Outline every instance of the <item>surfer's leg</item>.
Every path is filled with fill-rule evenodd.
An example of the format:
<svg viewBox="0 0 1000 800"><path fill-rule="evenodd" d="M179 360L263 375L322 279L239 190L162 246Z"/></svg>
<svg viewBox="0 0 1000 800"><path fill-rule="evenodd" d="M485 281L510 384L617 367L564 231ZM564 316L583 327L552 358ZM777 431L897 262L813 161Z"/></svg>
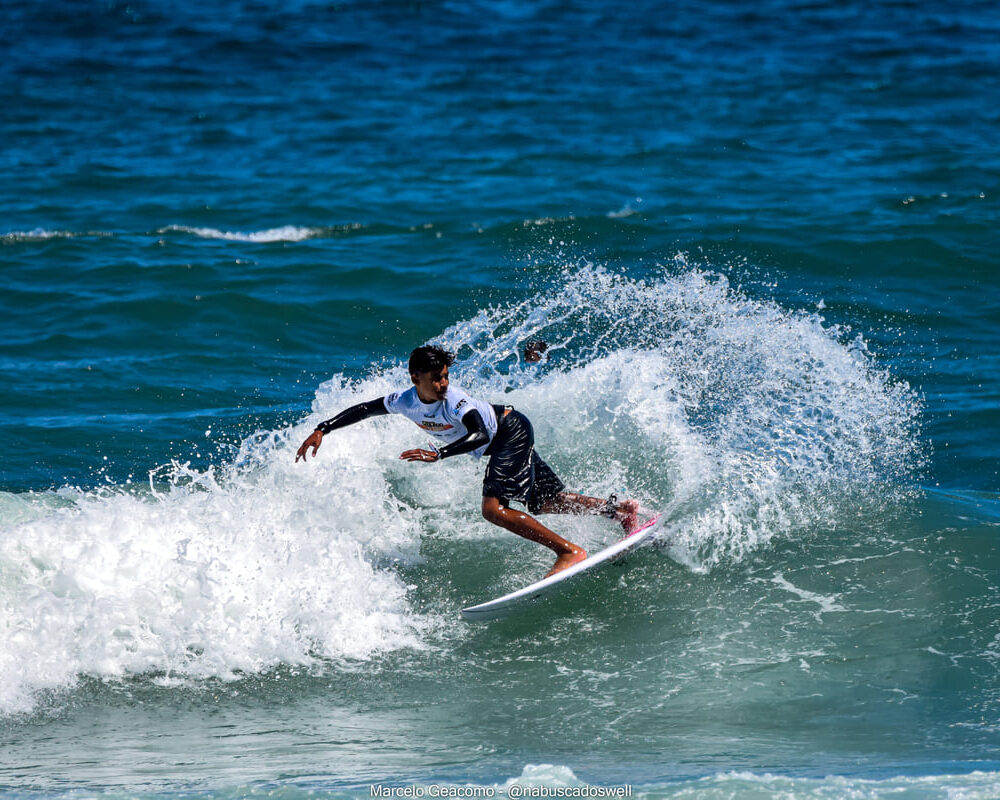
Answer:
<svg viewBox="0 0 1000 800"><path fill-rule="evenodd" d="M484 497L482 503L482 511L484 518L493 523L532 541L542 544L557 553L557 559L553 567L546 575L547 577L585 559L587 555L585 550L563 538L526 513L512 509L504 502L495 497Z"/></svg>
<svg viewBox="0 0 1000 800"><path fill-rule="evenodd" d="M484 478L482 509L483 516L491 522L532 541L545 545L557 554L557 559L548 576L587 558L585 550L559 536L529 514L509 508L510 501L524 502L532 514L537 513L545 498L553 496L564 488L562 483L533 450L533 430L529 420L517 411L511 411L503 416L496 435L490 446L491 454Z"/></svg>
<svg viewBox="0 0 1000 800"><path fill-rule="evenodd" d="M588 514L594 514L610 516L618 521L622 526L626 534L630 534L639 526L639 503L635 500L626 500L620 503L609 505L609 500L563 491L545 501L539 510L543 513L555 513L581 515Z"/></svg>

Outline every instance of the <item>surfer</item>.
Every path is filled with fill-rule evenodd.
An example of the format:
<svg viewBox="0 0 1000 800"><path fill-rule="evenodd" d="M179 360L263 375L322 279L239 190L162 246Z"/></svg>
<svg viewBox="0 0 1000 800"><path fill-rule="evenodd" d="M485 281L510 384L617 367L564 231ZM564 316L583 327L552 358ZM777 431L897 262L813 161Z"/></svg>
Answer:
<svg viewBox="0 0 1000 800"><path fill-rule="evenodd" d="M539 513L602 514L619 522L627 535L638 527L638 501L630 500L618 503L614 497L603 499L565 491L564 484L534 450L533 428L528 418L510 406L492 405L472 397L460 388L449 384L449 368L454 362L454 355L436 346L421 346L412 351L408 365L413 386L377 399L360 403L319 424L297 451L296 462L306 459L310 447L314 458L326 434L370 417L388 414L401 414L444 443L441 447L405 450L399 457L404 460L429 463L464 453L490 456L483 483L482 514L488 521L553 550L558 556L547 577L587 558L587 551L555 533L532 516ZM530 514L509 507L514 500L526 506Z"/></svg>

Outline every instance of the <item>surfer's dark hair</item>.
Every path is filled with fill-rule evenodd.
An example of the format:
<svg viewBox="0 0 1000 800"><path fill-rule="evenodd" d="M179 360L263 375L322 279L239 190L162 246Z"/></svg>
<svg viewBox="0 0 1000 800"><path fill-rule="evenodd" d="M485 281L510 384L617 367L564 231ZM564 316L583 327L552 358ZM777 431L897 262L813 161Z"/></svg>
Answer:
<svg viewBox="0 0 1000 800"><path fill-rule="evenodd" d="M411 375L439 371L446 366L450 367L454 362L455 357L453 353L432 345L425 345L414 349L411 353L409 360L409 371Z"/></svg>

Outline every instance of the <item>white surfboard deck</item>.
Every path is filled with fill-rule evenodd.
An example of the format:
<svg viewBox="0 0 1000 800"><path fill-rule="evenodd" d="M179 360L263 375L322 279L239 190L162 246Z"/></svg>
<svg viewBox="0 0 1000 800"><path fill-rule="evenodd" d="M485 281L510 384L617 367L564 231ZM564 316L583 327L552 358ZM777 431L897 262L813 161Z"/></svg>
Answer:
<svg viewBox="0 0 1000 800"><path fill-rule="evenodd" d="M486 621L504 617L542 598L554 595L575 577L606 563L640 545L654 534L661 515L655 515L631 534L571 567L496 599L462 609L462 616L468 621Z"/></svg>

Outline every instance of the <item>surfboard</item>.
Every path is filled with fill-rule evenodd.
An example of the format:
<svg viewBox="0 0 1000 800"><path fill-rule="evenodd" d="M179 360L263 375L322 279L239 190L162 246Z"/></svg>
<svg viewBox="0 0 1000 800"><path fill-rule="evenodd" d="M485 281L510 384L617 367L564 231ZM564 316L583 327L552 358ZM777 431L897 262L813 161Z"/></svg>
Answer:
<svg viewBox="0 0 1000 800"><path fill-rule="evenodd" d="M604 549L576 564L549 577L543 579L496 599L461 609L462 616L468 621L485 621L502 618L543 598L552 596L581 574L588 572L634 549L650 538L655 532L660 515L656 515L632 533Z"/></svg>

